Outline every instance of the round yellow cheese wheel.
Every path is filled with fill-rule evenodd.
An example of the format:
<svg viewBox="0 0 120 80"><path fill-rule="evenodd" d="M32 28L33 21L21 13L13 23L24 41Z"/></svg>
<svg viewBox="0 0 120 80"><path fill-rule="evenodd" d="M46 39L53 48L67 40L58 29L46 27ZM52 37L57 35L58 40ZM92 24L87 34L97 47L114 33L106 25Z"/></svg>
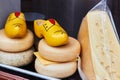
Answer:
<svg viewBox="0 0 120 80"><path fill-rule="evenodd" d="M38 46L38 51L42 57L46 59L51 61L62 62L72 61L76 59L79 55L80 53L80 47L81 49L80 44L81 43L77 42L79 41L71 37L69 37L69 41L68 44L61 46L54 47L50 46L46 43L44 39L40 40Z"/></svg>
<svg viewBox="0 0 120 80"><path fill-rule="evenodd" d="M53 77L58 78L64 78L68 77L72 75L76 72L77 66L77 62L76 61L61 63L60 63L45 65L41 64L39 60L37 58L35 61L35 70L39 73L44 75Z"/></svg>
<svg viewBox="0 0 120 80"><path fill-rule="evenodd" d="M27 32L26 36L22 38L18 38L12 39L6 36L3 28L2 30L1 28L0 33L0 50L10 52L17 52L26 50L30 48L30 46L31 48L34 42L34 38L33 34L29 29Z"/></svg>
<svg viewBox="0 0 120 80"><path fill-rule="evenodd" d="M17 67L26 65L33 61L34 57L33 52L35 51L33 50L35 49L31 48L27 50L22 52L15 52L17 53L10 52L12 53L8 52L0 51L0 63L1 63L13 66L17 66Z"/></svg>

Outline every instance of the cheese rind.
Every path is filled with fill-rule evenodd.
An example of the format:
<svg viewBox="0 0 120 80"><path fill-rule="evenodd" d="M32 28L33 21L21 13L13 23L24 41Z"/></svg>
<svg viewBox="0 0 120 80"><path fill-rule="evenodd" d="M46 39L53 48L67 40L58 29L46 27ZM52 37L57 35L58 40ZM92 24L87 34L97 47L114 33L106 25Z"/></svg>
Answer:
<svg viewBox="0 0 120 80"><path fill-rule="evenodd" d="M77 68L77 62L75 61L61 63L57 64L53 64L45 65L41 64L41 62L37 59L39 58L36 58L35 63L35 69L38 73L49 76L57 78L64 78L68 77L72 75L76 72Z"/></svg>
<svg viewBox="0 0 120 80"><path fill-rule="evenodd" d="M50 46L46 43L45 39L40 40L38 46L38 51L42 57L48 60L58 62L66 62L75 60L79 55L80 53L81 48L78 40L75 39L71 37L69 37L69 41L68 44L61 46L54 47Z"/></svg>
<svg viewBox="0 0 120 80"><path fill-rule="evenodd" d="M32 62L34 58L33 51L34 53L34 48L31 48L25 51L21 52L19 52L15 53L11 52L0 51L0 63L9 65L14 66L21 67L19 66L24 66Z"/></svg>
<svg viewBox="0 0 120 80"><path fill-rule="evenodd" d="M1 29L0 32L0 50L8 52L18 52L26 50L32 47L34 42L34 38L33 34L29 29L27 32L26 36L22 38L18 38L12 39L6 36L5 33L4 29Z"/></svg>

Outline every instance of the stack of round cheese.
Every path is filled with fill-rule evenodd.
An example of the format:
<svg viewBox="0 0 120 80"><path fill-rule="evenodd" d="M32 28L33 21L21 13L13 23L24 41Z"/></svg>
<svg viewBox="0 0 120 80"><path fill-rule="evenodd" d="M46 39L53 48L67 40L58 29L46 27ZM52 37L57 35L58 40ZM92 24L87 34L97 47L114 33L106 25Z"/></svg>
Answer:
<svg viewBox="0 0 120 80"><path fill-rule="evenodd" d="M33 53L34 49L32 47L34 41L34 37L32 32L29 30L27 32L26 36L25 36L22 38L16 38L12 39L6 36L3 28L2 30L1 28L0 33L0 63L6 64L14 66L23 66L28 64L32 61L34 56Z"/></svg>
<svg viewBox="0 0 120 80"><path fill-rule="evenodd" d="M67 44L62 46L55 46L57 47L50 46L46 43L45 39L41 39L39 42L38 47L38 52L33 53L37 56L37 57L35 61L35 68L38 73L49 76L57 78L64 78L70 76L75 73L75 72L77 68L77 57L79 56L80 52L80 46L79 42L75 39L71 37L69 37L69 40Z"/></svg>

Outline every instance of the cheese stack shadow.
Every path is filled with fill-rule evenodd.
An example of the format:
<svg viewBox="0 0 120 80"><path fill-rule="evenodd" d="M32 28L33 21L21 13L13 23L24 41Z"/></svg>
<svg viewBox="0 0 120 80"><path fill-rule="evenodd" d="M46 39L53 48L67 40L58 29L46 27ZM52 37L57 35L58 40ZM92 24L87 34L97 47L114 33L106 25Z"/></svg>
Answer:
<svg viewBox="0 0 120 80"><path fill-rule="evenodd" d="M14 12L10 14L6 22L5 27L5 28L0 30L0 63L1 63L13 66L17 66L17 67L26 65L28 64L33 60L34 56L33 54L34 50L32 47L33 46L34 38L33 33L29 30L27 28L26 23L24 18L24 14L20 12Z"/></svg>
<svg viewBox="0 0 120 80"><path fill-rule="evenodd" d="M64 78L70 76L76 72L77 66L77 57L79 56L80 50L80 46L79 42L75 39L71 37L68 38L68 43L64 45L60 46L51 46L46 43L45 39L41 39L38 44L38 52L35 52L36 57L37 57L35 61L35 68L38 73L49 76L57 78Z"/></svg>

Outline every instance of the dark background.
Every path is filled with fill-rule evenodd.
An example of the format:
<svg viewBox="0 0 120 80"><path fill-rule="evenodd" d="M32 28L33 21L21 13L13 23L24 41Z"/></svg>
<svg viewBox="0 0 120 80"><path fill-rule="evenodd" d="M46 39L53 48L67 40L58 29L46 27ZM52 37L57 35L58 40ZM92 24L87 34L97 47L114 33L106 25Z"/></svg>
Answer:
<svg viewBox="0 0 120 80"><path fill-rule="evenodd" d="M100 1L101 0L20 0L22 1L21 4L21 10L24 12L36 12L44 14L46 17L46 19L51 18L55 18L68 33L69 35L75 37L76 39L77 35L81 21L82 19L90 9ZM113 15L116 26L117 29L119 34L120 34L120 21L119 23L120 19L120 1L118 0L107 0L107 2Z"/></svg>

